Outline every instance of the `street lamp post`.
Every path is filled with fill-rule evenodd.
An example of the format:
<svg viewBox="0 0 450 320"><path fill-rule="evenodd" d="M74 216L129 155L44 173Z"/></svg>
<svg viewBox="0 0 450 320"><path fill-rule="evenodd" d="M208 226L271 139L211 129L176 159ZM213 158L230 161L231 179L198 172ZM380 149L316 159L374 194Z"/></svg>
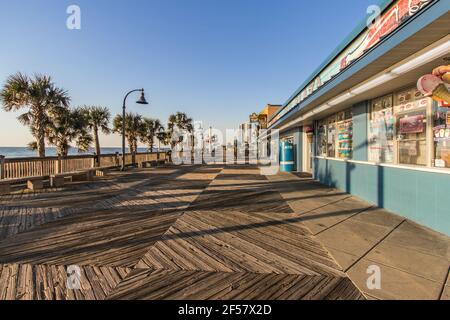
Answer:
<svg viewBox="0 0 450 320"><path fill-rule="evenodd" d="M212 154L212 128L210 125L209 130L209 153Z"/></svg>
<svg viewBox="0 0 450 320"><path fill-rule="evenodd" d="M158 149L157 158L159 162L160 159L161 144L161 140L165 135L165 130L161 127L159 128L158 137Z"/></svg>
<svg viewBox="0 0 450 320"><path fill-rule="evenodd" d="M164 129L161 127L160 129L159 127L158 142L158 152L160 152L161 146L161 137L162 137L164 133Z"/></svg>
<svg viewBox="0 0 450 320"><path fill-rule="evenodd" d="M129 95L135 92L141 92L141 96L139 100L135 102L138 104L144 105L148 105L148 103L145 98L144 89L136 89L128 92L125 96L123 102L123 108L122 129L122 164L121 171L125 171L126 159L126 101Z"/></svg>
<svg viewBox="0 0 450 320"><path fill-rule="evenodd" d="M204 130L201 124L199 128L201 143L201 161L203 166L205 164L204 157L204 150L205 146L204 135Z"/></svg>

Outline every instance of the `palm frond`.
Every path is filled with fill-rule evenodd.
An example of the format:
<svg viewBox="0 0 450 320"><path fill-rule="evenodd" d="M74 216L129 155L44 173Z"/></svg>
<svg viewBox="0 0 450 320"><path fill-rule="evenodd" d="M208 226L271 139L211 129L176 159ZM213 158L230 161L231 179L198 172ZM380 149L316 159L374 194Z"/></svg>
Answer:
<svg viewBox="0 0 450 320"><path fill-rule="evenodd" d="M30 126L32 119L33 115L29 112L27 112L17 117L17 120L22 124L26 126Z"/></svg>
<svg viewBox="0 0 450 320"><path fill-rule="evenodd" d="M21 73L16 73L16 74L9 76L5 84L0 93L0 99L3 105L4 111L13 111L25 107L29 104L30 100L29 92L30 86L30 81L27 76Z"/></svg>
<svg viewBox="0 0 450 320"><path fill-rule="evenodd" d="M32 151L37 151L38 147L37 142L35 141L33 141L27 144L27 148Z"/></svg>

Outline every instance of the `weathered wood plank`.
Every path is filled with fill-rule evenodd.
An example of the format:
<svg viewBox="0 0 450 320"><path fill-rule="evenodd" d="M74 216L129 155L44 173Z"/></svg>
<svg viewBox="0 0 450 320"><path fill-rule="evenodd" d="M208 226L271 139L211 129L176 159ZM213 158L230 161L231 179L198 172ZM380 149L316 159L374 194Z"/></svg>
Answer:
<svg viewBox="0 0 450 320"><path fill-rule="evenodd" d="M258 169L248 168L194 167L132 170L125 173L113 172L102 180L33 192L22 192L0 197L0 299L90 300L99 299L335 299L341 298L358 299L363 297L283 198L277 188L283 188L283 181L272 182L260 176ZM81 271L81 290L67 290L67 269L68 265L77 265ZM356 204L342 204L351 207Z"/></svg>

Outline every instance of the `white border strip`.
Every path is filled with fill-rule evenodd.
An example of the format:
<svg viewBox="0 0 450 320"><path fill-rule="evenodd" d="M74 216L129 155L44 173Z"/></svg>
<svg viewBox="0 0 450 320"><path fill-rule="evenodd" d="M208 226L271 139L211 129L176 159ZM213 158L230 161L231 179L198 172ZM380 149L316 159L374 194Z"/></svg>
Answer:
<svg viewBox="0 0 450 320"><path fill-rule="evenodd" d="M315 156L312 158L318 159L334 161L341 162L345 162L358 164L365 165L385 167L396 169L401 169L408 170L425 172L434 173L445 174L450 175L450 169L446 168L445 169L433 168L429 168L416 166L398 165L379 163L361 161L341 159L324 157L320 156Z"/></svg>

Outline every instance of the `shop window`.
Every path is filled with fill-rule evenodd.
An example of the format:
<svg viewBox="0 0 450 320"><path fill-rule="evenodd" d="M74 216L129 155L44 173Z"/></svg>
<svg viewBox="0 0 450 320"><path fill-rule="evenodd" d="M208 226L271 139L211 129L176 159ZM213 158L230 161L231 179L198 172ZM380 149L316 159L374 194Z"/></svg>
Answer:
<svg viewBox="0 0 450 320"><path fill-rule="evenodd" d="M401 91L395 95L394 107L394 111L396 119L397 141L398 151L398 164L418 165L427 166L427 109L431 104L431 99L424 97L415 87L410 89Z"/></svg>
<svg viewBox="0 0 450 320"><path fill-rule="evenodd" d="M352 159L353 141L353 125L351 109L339 113L319 122L318 126L317 149L317 155L332 158L338 157L344 159Z"/></svg>
<svg viewBox="0 0 450 320"><path fill-rule="evenodd" d="M318 127L317 149L317 155L320 156L326 156L327 154L327 129L326 122L324 121L320 121Z"/></svg>
<svg viewBox="0 0 450 320"><path fill-rule="evenodd" d="M352 159L353 141L353 126L352 113L351 109L345 111L338 113L336 126L337 130L337 150L338 158L347 159Z"/></svg>
<svg viewBox="0 0 450 320"><path fill-rule="evenodd" d="M393 97L392 94L373 100L370 105L369 118L369 161L379 163L394 163L394 147L395 125L395 118L393 112Z"/></svg>
<svg viewBox="0 0 450 320"><path fill-rule="evenodd" d="M327 119L327 157L332 158L336 157L336 116L333 116Z"/></svg>
<svg viewBox="0 0 450 320"><path fill-rule="evenodd" d="M450 108L443 108L435 106L433 112L433 130L435 153L434 158L435 156L434 165L435 167L444 168L450 168Z"/></svg>

